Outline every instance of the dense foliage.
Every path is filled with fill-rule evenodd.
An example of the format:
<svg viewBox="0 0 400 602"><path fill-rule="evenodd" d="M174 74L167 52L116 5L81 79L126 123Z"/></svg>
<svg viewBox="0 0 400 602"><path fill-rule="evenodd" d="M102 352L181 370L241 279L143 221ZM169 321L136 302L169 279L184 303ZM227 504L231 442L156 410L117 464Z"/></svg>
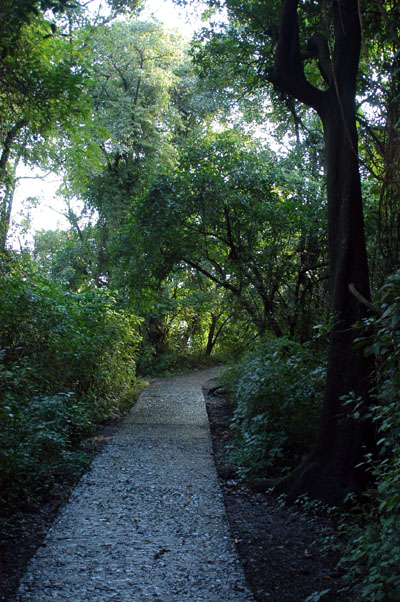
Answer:
<svg viewBox="0 0 400 602"><path fill-rule="evenodd" d="M399 359L400 345L400 272L396 271L386 281L380 292L379 303L382 313L380 317L369 320L369 326L375 330L369 340L359 341L365 348L366 353L375 355L376 360L377 382L375 394L375 404L371 409L371 414L377 429L379 454L377 458L369 455L366 460L374 480L374 488L368 491L362 511L351 524L345 527L349 543L342 562L346 569L346 581L353 589L354 594L357 599L370 601L397 600L400 594L400 580L397 568L400 558L399 534L400 530L400 430L399 383L400 367Z"/></svg>
<svg viewBox="0 0 400 602"><path fill-rule="evenodd" d="M0 329L0 392L2 401L0 419L0 460L1 506L19 505L42 496L51 486L56 478L75 470L85 461L78 447L79 441L93 431L96 424L107 419L120 416L131 404L135 397L136 382L135 369L135 356L139 341L138 320L132 315L119 309L114 298L107 291L91 290L80 293L71 292L42 275L27 257L15 259L4 257L1 264L2 285L0 291L0 310L2 318Z"/></svg>
<svg viewBox="0 0 400 602"><path fill-rule="evenodd" d="M236 436L233 458L238 468L238 474L242 476L272 477L281 475L296 467L305 453L309 452L314 442L321 410L325 372L324 362L319 359L315 348L309 345L303 346L286 337L274 338L270 336L262 340L253 351L246 353L235 366L224 373L223 383L234 406L234 414L232 426Z"/></svg>
<svg viewBox="0 0 400 602"><path fill-rule="evenodd" d="M318 313L313 302L323 288L320 277L324 274L326 241L324 235L325 213L319 182L295 163L296 157L291 155L292 175L288 175L287 168L289 160L280 161L272 151L236 127L188 140L183 148L175 169L161 175L138 206L138 225L146 254L151 256L153 270L162 265L185 265L198 272L224 291L231 307L238 306L247 317L257 335L263 335L268 329L278 336L285 334L297 335L307 340L311 335L311 313Z"/></svg>

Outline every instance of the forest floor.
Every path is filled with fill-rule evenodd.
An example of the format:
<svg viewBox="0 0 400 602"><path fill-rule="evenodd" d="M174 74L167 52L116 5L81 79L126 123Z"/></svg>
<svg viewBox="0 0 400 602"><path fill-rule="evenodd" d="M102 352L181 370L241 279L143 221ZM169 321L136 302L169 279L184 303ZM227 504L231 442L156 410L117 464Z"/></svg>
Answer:
<svg viewBox="0 0 400 602"><path fill-rule="evenodd" d="M258 602L304 602L309 595L316 593L312 601L348 602L349 598L340 593L340 573L336 567L338 558L332 553L322 553L324 537L337 538L336 525L327 518L302 509L286 507L272 494L253 491L247 484L236 480L230 460L230 452L233 441L229 425L233 410L227 400L213 394L213 387L211 382L204 390L211 429L215 459L234 541L248 581L255 597ZM25 570L28 560L43 542L45 535L63 503L68 499L75 483L63 483L50 501L34 512L21 514L18 521L9 524L7 530L0 531L0 602L12 602L18 582ZM121 421L103 427L91 440L89 447L90 455L95 456L119 428Z"/></svg>
<svg viewBox="0 0 400 602"><path fill-rule="evenodd" d="M332 543L339 542L340 538L335 521L321 514L317 515L311 504L309 508L285 506L282 500L272 493L256 492L245 482L240 482L236 479L230 457L234 441L230 427L233 411L230 402L213 392L217 381L208 383L203 387L210 424L215 459L232 533L247 580L258 602L304 602L310 595L310 602L352 602L348 595L339 591L344 587L340 580L341 572L337 567L339 556L326 546L327 538Z"/></svg>

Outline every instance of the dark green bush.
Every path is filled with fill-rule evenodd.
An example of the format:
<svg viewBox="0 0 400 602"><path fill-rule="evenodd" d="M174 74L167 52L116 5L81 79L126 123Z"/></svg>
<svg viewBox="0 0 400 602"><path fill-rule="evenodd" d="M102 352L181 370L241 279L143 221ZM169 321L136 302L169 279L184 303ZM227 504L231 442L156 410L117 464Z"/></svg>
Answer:
<svg viewBox="0 0 400 602"><path fill-rule="evenodd" d="M400 402L400 270L389 277L380 294L380 304L384 314L380 318L370 318L368 326L374 329L374 333L368 341L364 341L366 353L375 355L377 368L376 375L377 385L375 398L376 402L371 412L377 426L379 454L378 459L370 457L366 458L375 479L375 488L367 492L367 501L356 521L345 527L349 543L342 562L346 572L345 580L353 590L354 599L370 601L400 601Z"/></svg>
<svg viewBox="0 0 400 602"><path fill-rule="evenodd" d="M28 257L18 258L5 258L1 264L0 310L0 487L2 504L8 506L36 499L50 488L54 480L75 471L84 461L84 456L76 448L79 442L93 430L94 424L121 415L132 402L135 394L135 355L138 344L138 320L133 316L118 309L116 301L109 292L94 290L77 293L69 291L40 274Z"/></svg>
<svg viewBox="0 0 400 602"><path fill-rule="evenodd" d="M291 469L312 446L317 429L321 406L325 372L323 364L317 360L311 349L292 341L285 337L278 338L268 337L260 343L254 351L245 355L237 365L226 372L222 381L234 405L233 427L237 441L233 455L239 474L243 476L250 474L254 475L273 476Z"/></svg>
<svg viewBox="0 0 400 602"><path fill-rule="evenodd" d="M7 404L2 406L0 414L0 506L8 508L26 506L42 498L51 488L55 481L77 474L86 465L87 457L72 445L90 429L91 424L85 405L74 402L72 394L61 394L47 397L37 397L25 400L22 404L10 399Z"/></svg>

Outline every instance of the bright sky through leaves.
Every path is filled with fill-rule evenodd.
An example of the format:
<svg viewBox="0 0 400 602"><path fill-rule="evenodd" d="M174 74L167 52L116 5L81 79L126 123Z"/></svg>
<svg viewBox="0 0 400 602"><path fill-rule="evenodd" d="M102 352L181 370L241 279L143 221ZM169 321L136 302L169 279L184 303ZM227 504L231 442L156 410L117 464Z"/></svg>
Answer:
<svg viewBox="0 0 400 602"><path fill-rule="evenodd" d="M22 166L18 173L22 177L15 193L12 218L13 224L10 234L10 243L17 248L26 240L33 239L22 232L20 226L16 225L21 223L29 211L30 215L30 225L32 230L67 228L71 225L61 214L66 211L63 199L56 196L57 189L62 183L55 174L50 174L46 179L38 179L44 173L37 169L32 169ZM178 30L181 35L190 38L194 31L202 27L201 15L202 11L201 6L186 8L179 7L171 0L147 0L141 18L145 20L151 19L152 16L169 28ZM30 197L36 197L39 201L36 207L28 210L24 201ZM98 10L100 5L104 5L104 2L94 0L91 6L93 12Z"/></svg>

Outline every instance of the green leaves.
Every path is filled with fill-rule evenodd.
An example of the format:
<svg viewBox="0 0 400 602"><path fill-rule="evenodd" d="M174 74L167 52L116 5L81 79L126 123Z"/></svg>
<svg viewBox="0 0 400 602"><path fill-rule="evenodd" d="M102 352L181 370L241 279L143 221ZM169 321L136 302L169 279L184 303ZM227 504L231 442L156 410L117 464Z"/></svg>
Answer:
<svg viewBox="0 0 400 602"><path fill-rule="evenodd" d="M400 443L399 376L400 372L399 357L400 346L399 327L400 272L397 271L388 277L381 290L379 299L383 313L381 317L370 318L366 324L368 331L373 331L369 339L363 341L365 352L376 357L376 380L375 403L370 410L371 416L375 422L377 431L378 458L366 457L365 461L370 470L374 480L374 488L367 492L361 523L346 526L348 541L342 562L345 572L345 580L357 599L368 601L397 600L400 590L400 579L396 568L400 558L399 534L400 524Z"/></svg>
<svg viewBox="0 0 400 602"><path fill-rule="evenodd" d="M73 449L97 422L121 415L135 398L136 355L139 343L139 320L129 312L120 310L113 296L107 291L89 290L80 294L71 292L41 275L26 257L1 263L2 283L0 290L0 310L2 317L0 328L0 487L2 497L0 504L24 503L40 495L50 487L55 477L77 469L82 463L81 453Z"/></svg>
<svg viewBox="0 0 400 602"><path fill-rule="evenodd" d="M232 426L237 439L233 455L239 474L265 477L278 476L295 467L305 453L310 449L316 435L322 399L325 371L323 363L319 363L312 351L284 337L277 339L270 336L259 342L253 351L244 355L238 363L224 374L223 382L234 405L234 414Z"/></svg>
<svg viewBox="0 0 400 602"><path fill-rule="evenodd" d="M318 186L310 176L299 168L297 176L287 177L286 161L281 161L266 147L257 142L238 128L189 137L182 149L177 167L162 174L137 206L137 216L134 228L142 242L145 253L138 265L156 266L162 263L164 267L185 263L228 292L231 305L241 305L257 332L261 333L270 328L277 334L284 332L289 321L287 311L293 312L293 329L297 327L296 320L299 300L296 296L303 282L311 287L312 276L304 277L300 285L295 285L296 269L303 274L314 261L317 265L324 245L320 232L324 217L324 209L320 202ZM299 254L306 265L299 267Z"/></svg>

